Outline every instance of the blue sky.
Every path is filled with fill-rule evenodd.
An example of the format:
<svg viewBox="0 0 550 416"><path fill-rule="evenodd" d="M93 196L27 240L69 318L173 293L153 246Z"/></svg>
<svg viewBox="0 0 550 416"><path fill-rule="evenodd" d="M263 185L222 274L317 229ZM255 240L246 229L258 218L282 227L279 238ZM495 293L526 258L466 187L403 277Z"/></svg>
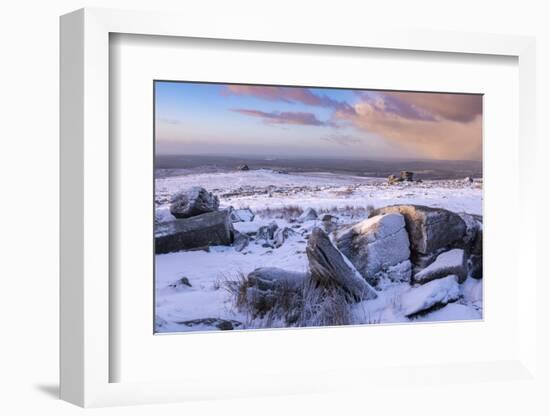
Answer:
<svg viewBox="0 0 550 416"><path fill-rule="evenodd" d="M157 154L217 154L273 156L377 158L398 157L412 157L436 159L481 159L481 96L454 94L399 93L393 92L338 89L173 82L156 81L155 85L156 127L154 134Z"/></svg>

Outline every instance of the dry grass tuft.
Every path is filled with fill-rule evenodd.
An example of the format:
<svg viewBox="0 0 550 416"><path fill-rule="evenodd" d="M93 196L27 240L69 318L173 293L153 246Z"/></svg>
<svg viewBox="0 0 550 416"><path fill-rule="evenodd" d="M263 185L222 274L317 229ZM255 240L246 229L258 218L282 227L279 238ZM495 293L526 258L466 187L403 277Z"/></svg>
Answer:
<svg viewBox="0 0 550 416"><path fill-rule="evenodd" d="M303 295L304 299L299 322L304 326L324 326L347 325L352 324L352 315L350 306L343 292L336 288L316 288L309 284L304 286Z"/></svg>
<svg viewBox="0 0 550 416"><path fill-rule="evenodd" d="M269 207L262 209L256 210L256 214L262 218L266 218L270 219L273 218L289 220L296 219L304 212L303 208L297 205L284 205L286 206L277 207L273 208Z"/></svg>
<svg viewBox="0 0 550 416"><path fill-rule="evenodd" d="M374 210L373 206L369 204L369 205L364 206L348 205L340 207L335 206L328 208L323 208L319 210L319 213L325 213L349 217L353 219L356 218L367 218L371 215Z"/></svg>
<svg viewBox="0 0 550 416"><path fill-rule="evenodd" d="M283 282L268 290L260 290L256 284L241 272L232 278L220 280L220 287L226 290L231 296L235 308L245 313L249 320L246 326L263 328L284 327L301 327L347 325L352 324L352 316L350 306L343 292L335 288L317 288L310 284L309 280L298 287L288 285Z"/></svg>

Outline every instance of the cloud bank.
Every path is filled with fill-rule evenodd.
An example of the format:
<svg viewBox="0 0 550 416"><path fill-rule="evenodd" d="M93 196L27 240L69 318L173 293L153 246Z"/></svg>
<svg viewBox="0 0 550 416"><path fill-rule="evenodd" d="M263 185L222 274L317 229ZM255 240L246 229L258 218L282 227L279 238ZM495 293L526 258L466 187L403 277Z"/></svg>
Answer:
<svg viewBox="0 0 550 416"><path fill-rule="evenodd" d="M395 99L412 107L431 114L435 118L464 123L472 121L482 114L482 96L475 94L422 93L398 92L387 92L383 94L390 99Z"/></svg>
<svg viewBox="0 0 550 416"><path fill-rule="evenodd" d="M466 159L481 160L482 126L482 95L393 92L361 93L359 100L353 107L353 111L345 111L337 110L334 114L334 119L349 122L359 130L375 134L391 142L398 144L412 153L422 157L440 159Z"/></svg>
<svg viewBox="0 0 550 416"><path fill-rule="evenodd" d="M345 102L336 100L324 95L320 95L313 93L309 88L293 87L265 86L239 85L227 85L223 92L224 94L228 94L253 96L262 99L272 101L279 101L289 103L299 103L311 106L325 107L340 110L352 110L352 106Z"/></svg>
<svg viewBox="0 0 550 416"><path fill-rule="evenodd" d="M167 110L157 116L159 131L166 137L175 140L204 137L206 150L211 138L242 143L263 150L261 140L271 140L287 148L290 154L305 143L317 146L319 152L367 157L397 157L456 160L461 159L482 160L482 95L476 94L433 93L296 87L216 84L187 84L179 93L181 98L166 87L167 100L164 105ZM309 126L306 130L295 126Z"/></svg>
<svg viewBox="0 0 550 416"><path fill-rule="evenodd" d="M280 124L302 125L313 126L321 126L332 125L332 122L324 122L318 119L313 113L301 112L266 112L250 109L233 109L233 111L244 115L261 118L265 123Z"/></svg>

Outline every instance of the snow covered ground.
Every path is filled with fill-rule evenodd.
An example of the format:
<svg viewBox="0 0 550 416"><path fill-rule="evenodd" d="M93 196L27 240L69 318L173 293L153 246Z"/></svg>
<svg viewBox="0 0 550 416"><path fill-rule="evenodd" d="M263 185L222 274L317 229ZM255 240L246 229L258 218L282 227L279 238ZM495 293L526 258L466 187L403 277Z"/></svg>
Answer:
<svg viewBox="0 0 550 416"><path fill-rule="evenodd" d="M268 170L209 173L156 178L156 221L163 222L173 219L169 212L170 197L177 192L198 185L220 197L220 207L250 208L257 214L253 221L235 223L234 228L243 233L251 232L274 221L281 227L290 227L297 232L278 248L265 247L252 241L241 253L231 246L210 247L210 251L184 251L175 253L156 255L156 331L161 332L180 332L216 329L200 323L190 325L189 321L211 318L240 322L238 329L261 327L265 324L248 316L235 308L232 297L223 287L222 281L235 279L242 274L246 275L257 268L271 266L304 273L309 268L305 251L307 241L304 237L315 227L320 226L321 220L312 220L299 223L292 221L289 214L293 207L304 209L311 207L318 211L336 214L339 225L357 222L365 218L370 209L396 204L417 204L448 209L452 211L482 215L483 195L481 181L444 180L401 183L389 186L385 179L322 173L286 174ZM414 296L408 283L401 283L385 289L377 299L354 304L352 311L355 323L390 323L416 321L440 321L482 319L482 281L469 278L452 293L454 301L442 308L418 317L408 318L406 312ZM436 292L433 296L445 296Z"/></svg>

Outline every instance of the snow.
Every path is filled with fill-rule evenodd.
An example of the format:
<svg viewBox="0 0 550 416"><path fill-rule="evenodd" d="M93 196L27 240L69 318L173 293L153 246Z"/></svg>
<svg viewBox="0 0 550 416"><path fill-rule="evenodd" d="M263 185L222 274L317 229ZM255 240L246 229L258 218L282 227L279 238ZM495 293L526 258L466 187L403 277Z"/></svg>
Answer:
<svg viewBox="0 0 550 416"><path fill-rule="evenodd" d="M469 278L461 285L461 289L462 301L463 303L472 307L477 310L481 310L483 306L483 287L482 280L473 278Z"/></svg>
<svg viewBox="0 0 550 416"><path fill-rule="evenodd" d="M425 315L416 319L418 321L425 321L429 322L440 321L447 321L480 320L482 317L480 311L459 303L449 303L442 308L428 313Z"/></svg>
<svg viewBox="0 0 550 416"><path fill-rule="evenodd" d="M453 249L439 255L436 259L434 263L427 267L426 270L433 268L442 268L453 267L462 265L464 256L464 251L461 249Z"/></svg>
<svg viewBox="0 0 550 416"><path fill-rule="evenodd" d="M385 179L325 173L281 174L268 170L256 170L244 172L212 173L156 178L156 196L158 200L165 200L178 191L194 186L199 185L219 196L221 207L232 205L236 208L250 207L253 211L269 207L273 208L290 205L313 208L317 210L324 208L371 205L375 208L396 204L418 204L449 209L455 212L465 212L482 216L482 189L459 181L451 180L424 181L420 183L412 182L404 182L394 185L388 185ZM238 195L222 196L224 194L239 193Z"/></svg>
<svg viewBox="0 0 550 416"><path fill-rule="evenodd" d="M458 299L460 294L460 288L455 275L449 275L447 277L435 280L420 286L411 289L402 295L401 302L403 309L403 313L408 316L427 310L439 304L444 304Z"/></svg>
<svg viewBox="0 0 550 416"><path fill-rule="evenodd" d="M170 212L170 208L169 205L162 205L164 206L157 207L155 211L155 221L158 223L163 223L172 221L176 219Z"/></svg>
<svg viewBox="0 0 550 416"><path fill-rule="evenodd" d="M240 253L230 246L211 247L209 251L185 251L155 256L155 300L157 332L181 332L217 329L200 325L189 327L178 322L207 318L234 320L244 323L241 328L254 328L254 322L234 307L232 298L220 283L229 279L234 280L260 267L275 267L299 273L307 272L306 237L314 227L322 227L322 220L311 220L301 223L283 215L262 215L261 210L297 206L303 209L314 208L321 217L327 212L336 215L339 226L356 223L366 218L366 206L376 208L394 204L419 204L475 214L482 214L482 189L459 181L425 181L421 183L407 182L389 186L384 179L324 173L282 174L268 170L254 170L225 173L208 173L156 178L155 218L158 223L173 220L169 208L171 197L179 191L200 185L220 198L220 209L232 206L236 209L250 209L256 214L252 221L233 223L234 228L244 234L254 233L261 227L275 221L280 229L288 227L297 232L277 248L265 247L253 239ZM384 323L409 322L404 305L411 301L411 287L409 283L387 282L377 299L361 302L352 307L356 323ZM461 286L456 283L459 299L455 306L448 305L437 314L433 312L418 319L445 320L446 314L452 319L479 319L482 313L481 281L469 278ZM192 286L170 286L183 277L187 277ZM435 293L435 298L442 298L442 293Z"/></svg>
<svg viewBox="0 0 550 416"><path fill-rule="evenodd" d="M371 243L389 236L396 233L405 227L404 217L400 214L394 213L374 216L355 225L351 228L358 234L366 234L368 243Z"/></svg>

